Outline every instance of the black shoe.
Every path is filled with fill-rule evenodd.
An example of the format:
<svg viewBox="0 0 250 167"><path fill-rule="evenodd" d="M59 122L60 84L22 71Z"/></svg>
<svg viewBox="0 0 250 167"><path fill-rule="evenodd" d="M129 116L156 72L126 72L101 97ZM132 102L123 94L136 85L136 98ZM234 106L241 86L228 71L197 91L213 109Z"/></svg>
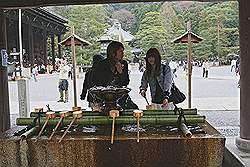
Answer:
<svg viewBox="0 0 250 167"><path fill-rule="evenodd" d="M64 103L67 103L68 101L69 100L65 100Z"/></svg>
<svg viewBox="0 0 250 167"><path fill-rule="evenodd" d="M56 102L65 102L61 99Z"/></svg>

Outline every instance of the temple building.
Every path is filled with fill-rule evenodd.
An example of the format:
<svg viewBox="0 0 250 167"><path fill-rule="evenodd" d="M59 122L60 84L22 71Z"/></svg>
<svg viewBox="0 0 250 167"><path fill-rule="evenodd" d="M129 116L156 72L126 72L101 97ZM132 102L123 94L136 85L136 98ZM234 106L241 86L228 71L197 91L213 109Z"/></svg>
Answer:
<svg viewBox="0 0 250 167"><path fill-rule="evenodd" d="M23 66L26 67L33 66L34 64L46 66L49 64L54 65L55 63L55 57L61 57L61 50L60 45L55 46L55 42L57 39L58 43L61 41L61 35L67 31L67 25L68 21L60 16L53 14L42 8L28 8L21 10L22 40L22 54ZM19 31L19 9L5 9L4 13L6 20L7 47L7 51L9 55L9 61L15 61L20 63L20 59L19 52L20 54ZM57 53L55 53L55 48L57 48ZM48 49L50 51L48 54Z"/></svg>
<svg viewBox="0 0 250 167"><path fill-rule="evenodd" d="M112 37L114 36L118 36L118 41L120 41L131 42L134 38L134 36L133 35L126 31L121 28L121 25L118 20L115 20L113 26L107 29L106 33L110 36Z"/></svg>

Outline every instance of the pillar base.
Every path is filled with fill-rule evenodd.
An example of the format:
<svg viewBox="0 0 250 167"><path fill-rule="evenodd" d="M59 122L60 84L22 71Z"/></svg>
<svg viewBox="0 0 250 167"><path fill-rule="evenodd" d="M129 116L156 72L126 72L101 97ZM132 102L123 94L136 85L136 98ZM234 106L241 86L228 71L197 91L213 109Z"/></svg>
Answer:
<svg viewBox="0 0 250 167"><path fill-rule="evenodd" d="M250 152L250 140L239 138L241 137L236 137L235 142L236 145L238 149L239 149L246 152Z"/></svg>

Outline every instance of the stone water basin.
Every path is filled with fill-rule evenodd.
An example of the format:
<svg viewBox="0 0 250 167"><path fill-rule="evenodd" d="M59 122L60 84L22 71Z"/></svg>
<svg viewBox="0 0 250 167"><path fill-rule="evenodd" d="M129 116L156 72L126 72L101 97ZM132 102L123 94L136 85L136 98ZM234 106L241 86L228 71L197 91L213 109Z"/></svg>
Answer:
<svg viewBox="0 0 250 167"><path fill-rule="evenodd" d="M218 167L222 166L222 162L225 143L225 138L207 122L198 125L206 132L198 134L193 133L192 137L185 137L180 133L171 133L164 131L141 131L139 143L137 140L136 132L128 132L121 130L123 126L116 126L115 136L115 140L113 145L110 144L111 125L100 129L101 133L81 133L67 134L61 143L57 143L62 133L58 133L49 141L46 133L39 139L35 141L35 135L22 141L19 136L14 136L14 132L19 130L23 127L16 127L7 132L0 138L0 166L15 167L21 166L30 167L82 167L141 167ZM15 128L20 128L17 130Z"/></svg>

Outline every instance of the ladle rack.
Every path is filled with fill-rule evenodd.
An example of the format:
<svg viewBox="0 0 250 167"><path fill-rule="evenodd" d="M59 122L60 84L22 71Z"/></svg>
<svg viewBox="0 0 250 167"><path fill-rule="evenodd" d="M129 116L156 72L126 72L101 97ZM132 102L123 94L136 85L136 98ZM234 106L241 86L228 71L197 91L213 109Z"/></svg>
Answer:
<svg viewBox="0 0 250 167"><path fill-rule="evenodd" d="M109 116L103 114L103 113L88 111L54 111L38 113L36 112L31 112L30 118L16 118L16 124L22 126L29 126L31 130L32 128L37 127L38 121L43 126L36 138L36 140L40 137L46 126L51 128L49 129L53 129L50 133L48 139L51 140L55 132L59 127L67 127L60 139L59 142L61 142L67 133L71 126L80 125L112 125L111 139L111 143L113 144L115 135L115 125L136 124L137 126L137 142L139 142L139 133L140 125L168 125L175 126L179 125L179 129L183 132L184 136L191 137L192 135L186 125L195 125L205 122L205 116L198 115L196 109L182 109L182 115L185 119L181 118L175 111L157 110L127 110L120 112L117 110L112 110L109 112ZM29 136L26 131L25 136ZM34 133L34 129L30 132Z"/></svg>

